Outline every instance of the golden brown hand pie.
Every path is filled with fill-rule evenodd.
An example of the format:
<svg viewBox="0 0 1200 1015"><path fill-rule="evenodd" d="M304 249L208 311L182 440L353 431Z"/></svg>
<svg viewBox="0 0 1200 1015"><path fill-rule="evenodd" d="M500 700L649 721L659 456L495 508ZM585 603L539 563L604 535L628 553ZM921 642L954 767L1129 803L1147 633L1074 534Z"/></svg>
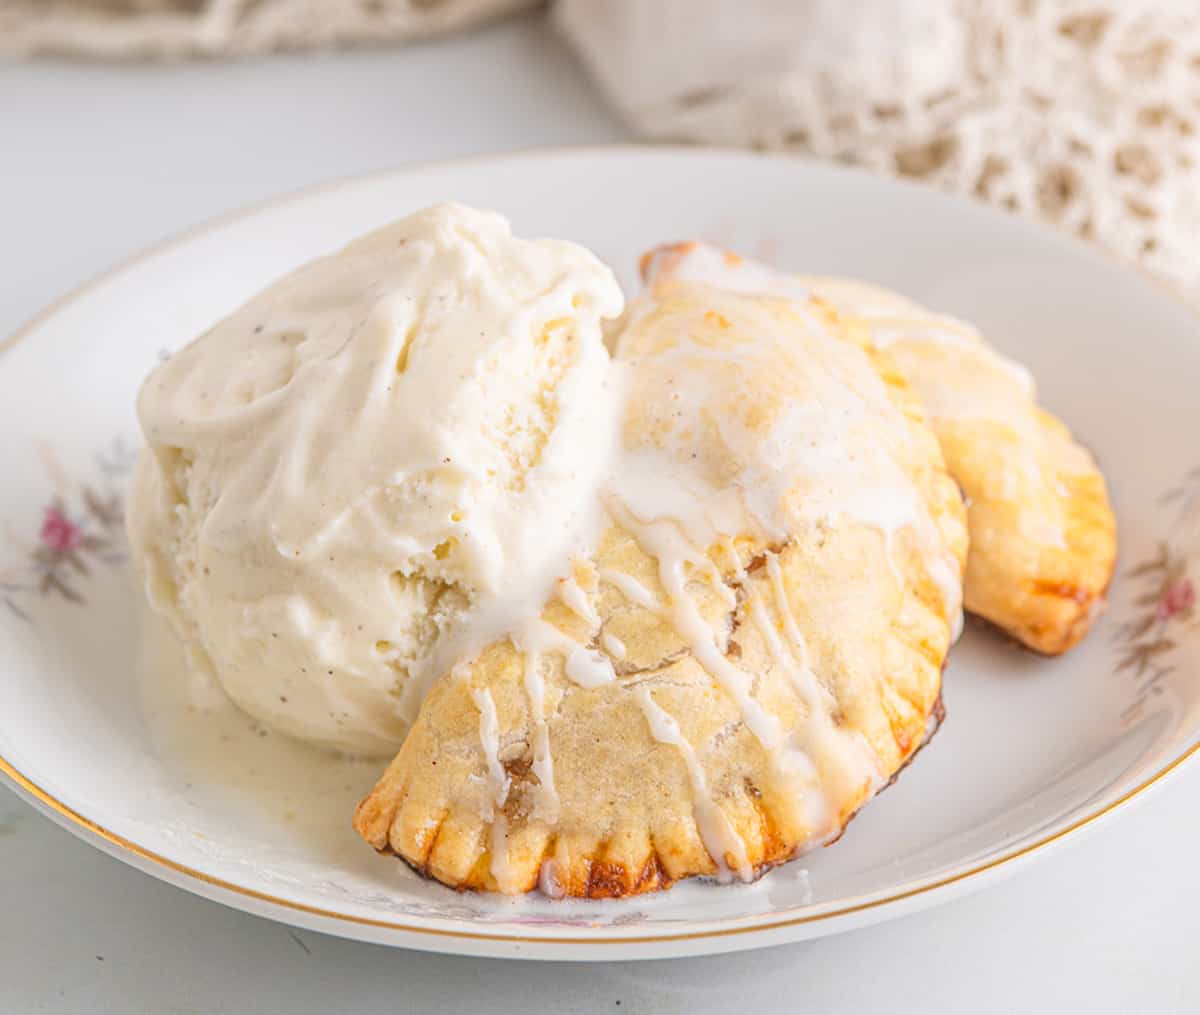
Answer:
<svg viewBox="0 0 1200 1015"><path fill-rule="evenodd" d="M885 358L857 343L828 307L728 294L703 285L662 285L635 313L617 344L617 367L628 375L622 446L600 498L606 520L595 548L578 558L543 611L435 681L400 752L354 816L362 838L451 886L520 894L539 885L550 895L610 897L656 890L693 874L750 877L802 850L835 839L847 821L920 747L939 696L941 671L957 618L966 537L964 505L917 403Z"/></svg>
<svg viewBox="0 0 1200 1015"><path fill-rule="evenodd" d="M884 289L845 279L789 276L701 244L682 244L664 248L646 258L642 269L658 278L701 278L737 290L803 297L814 293L866 328L871 343L886 352L922 400L950 471L967 497L971 545L964 588L966 609L992 622L1029 647L1047 654L1063 653L1081 640L1104 597L1113 571L1116 549L1115 521L1103 477L1090 456L1056 417L1037 406L1033 381L1026 370L994 352L969 324L932 312Z"/></svg>

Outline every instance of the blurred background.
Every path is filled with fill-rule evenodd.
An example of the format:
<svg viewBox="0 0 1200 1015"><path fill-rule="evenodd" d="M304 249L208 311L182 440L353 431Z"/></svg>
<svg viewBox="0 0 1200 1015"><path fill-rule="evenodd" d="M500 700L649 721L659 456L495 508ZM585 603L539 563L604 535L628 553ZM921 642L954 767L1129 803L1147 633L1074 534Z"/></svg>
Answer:
<svg viewBox="0 0 1200 1015"><path fill-rule="evenodd" d="M1150 268L1200 299L1200 134L1200 6L1190 0L671 0L270 0L3 0L0 4L0 54L97 62L236 61L261 54L356 47L393 48L388 60L412 61L406 43L464 32L532 10L549 19L553 36L521 53L523 61L562 61L563 45L626 130L640 138L798 151L916 178L1059 224ZM457 83L430 77L419 91L376 96L399 109L434 102ZM304 88L297 88L291 113L307 117ZM502 102L492 89L479 102ZM519 75L498 85L521 88Z"/></svg>

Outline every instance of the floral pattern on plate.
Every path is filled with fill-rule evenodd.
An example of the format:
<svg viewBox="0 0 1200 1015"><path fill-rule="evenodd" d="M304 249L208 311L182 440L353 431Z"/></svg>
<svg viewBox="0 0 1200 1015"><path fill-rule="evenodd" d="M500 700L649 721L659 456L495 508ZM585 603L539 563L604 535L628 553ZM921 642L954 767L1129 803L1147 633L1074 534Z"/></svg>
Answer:
<svg viewBox="0 0 1200 1015"><path fill-rule="evenodd" d="M24 563L0 572L0 596L7 610L25 622L33 621L26 604L32 597L57 598L81 605L87 602L83 584L96 567L114 567L124 562L126 555L124 535L124 487L137 455L127 442L119 438L93 456L97 475L91 481L71 482L49 449L42 454L57 491L43 507L40 523L32 539L15 539L23 550Z"/></svg>
<svg viewBox="0 0 1200 1015"><path fill-rule="evenodd" d="M1160 505L1174 510L1174 518L1153 553L1125 572L1124 579L1131 584L1132 616L1115 626L1112 635L1120 650L1117 673L1131 673L1136 682L1135 697L1123 718L1130 720L1140 717L1147 701L1161 694L1164 680L1176 669L1176 655L1183 639L1200 627L1200 615L1197 610L1196 560L1200 553L1200 467L1195 467L1160 498Z"/></svg>

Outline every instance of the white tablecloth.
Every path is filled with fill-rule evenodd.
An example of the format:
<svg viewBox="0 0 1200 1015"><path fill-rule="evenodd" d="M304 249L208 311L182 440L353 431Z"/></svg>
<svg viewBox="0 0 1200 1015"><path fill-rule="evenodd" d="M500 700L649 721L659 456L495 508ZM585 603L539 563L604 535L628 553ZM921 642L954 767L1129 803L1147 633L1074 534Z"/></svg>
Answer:
<svg viewBox="0 0 1200 1015"><path fill-rule="evenodd" d="M809 1015L917 1008L929 1015L1026 1011L1195 1012L1200 1001L1200 766L1193 766L1128 813L982 893L897 922L810 943L735 956L641 964L536 965L424 955L327 938L237 913L150 879L80 843L0 789L0 1012L327 1012L611 1012L801 1011ZM625 132L591 90L567 54L538 18L527 18L463 38L405 50L173 68L114 68L57 64L0 66L0 333L8 333L62 292L151 242L222 211L319 180L427 159L533 146L619 141Z"/></svg>

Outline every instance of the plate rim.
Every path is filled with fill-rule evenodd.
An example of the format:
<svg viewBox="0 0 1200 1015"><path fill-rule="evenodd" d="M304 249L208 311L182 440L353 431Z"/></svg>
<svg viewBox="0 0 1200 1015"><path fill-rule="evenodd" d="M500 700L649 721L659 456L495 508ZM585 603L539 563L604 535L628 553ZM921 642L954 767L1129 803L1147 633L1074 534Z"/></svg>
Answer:
<svg viewBox="0 0 1200 1015"><path fill-rule="evenodd" d="M604 946L669 945L692 941L706 941L705 951L717 951L711 943L728 938L746 941L748 935L764 935L819 923L832 923L915 900L931 904L955 885L983 886L987 877L1081 834L1164 782L1200 753L1199 738L1136 785L1108 803L1041 837L950 873L820 912L771 921L758 919L743 925L686 931L581 936L577 934L531 935L508 932L428 926L384 918L361 916L281 897L201 871L147 848L85 816L49 793L0 755L0 779L74 835L132 867L210 900L213 889L233 896L213 900L285 922L294 913L332 925L316 928L353 937L353 926L418 936L404 945L436 951L438 940L498 945L530 945L543 954L512 952L513 957L544 958L548 952L575 946L607 951ZM801 167L868 177L885 184L937 193L943 200L1004 217L1003 210L907 178L883 176L861 167L836 164L812 157L789 152L757 152L730 146L619 144L540 146L436 160L408 162L368 172L339 176L246 204L179 230L85 279L41 309L0 342L0 358L65 309L82 300L102 284L212 232L266 210L276 210L337 189L374 180L468 166L531 161L546 157L646 156L700 159L709 156L735 157L751 162L791 163ZM1105 259L1148 283L1200 320L1200 307L1180 289L1119 254L1037 219L1021 219L1022 223L1050 234L1085 257ZM376 943L403 943L375 936ZM469 945L472 954L489 954Z"/></svg>

